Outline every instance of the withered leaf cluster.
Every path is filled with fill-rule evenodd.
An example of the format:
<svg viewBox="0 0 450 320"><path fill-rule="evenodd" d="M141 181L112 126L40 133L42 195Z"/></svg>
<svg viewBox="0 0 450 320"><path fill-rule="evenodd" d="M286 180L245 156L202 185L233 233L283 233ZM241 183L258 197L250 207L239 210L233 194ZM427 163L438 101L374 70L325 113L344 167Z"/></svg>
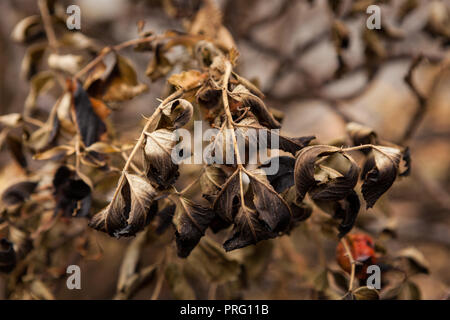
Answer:
<svg viewBox="0 0 450 320"><path fill-rule="evenodd" d="M12 272L18 261L31 251L31 238L37 242L52 238L46 233L59 220L84 222L92 228L118 238L152 233L153 238L172 231L179 257L199 259L207 264L211 256L233 270L240 268L237 263L219 252L220 246L203 237L209 232L217 234L225 251L232 251L287 234L319 210L329 214L333 223L333 237L343 238L354 226L364 200L366 209L370 209L393 184L397 177L407 175L410 170L409 149L383 141L373 129L353 122L347 125L348 141L337 146L316 142L314 135L290 137L278 130L282 127L283 115L266 105L265 97L258 86L237 73L238 51L229 31L223 26L221 13L211 1L204 1L184 31L168 31L159 35L144 30L143 21L139 27L139 38L116 46L100 49L94 41L80 33L66 32L65 27L58 31L58 51L38 41L46 40L43 22L39 16L26 17L15 28L12 35L15 41L29 45L21 71L30 82L30 93L26 99L24 112L0 116L1 133L0 146L4 145L27 174L31 171L30 160L47 160L51 165L25 180L8 187L3 193L0 220L7 219L9 236L0 240L0 272ZM151 82L167 76L167 96L148 119L136 143L124 143L121 133L115 131L109 115L120 107L123 102L145 93L149 87L141 81L131 61L118 52L129 46L150 58L145 73ZM219 131L206 143L207 159L234 160L223 165L209 160L193 174L198 178L182 190L178 190L182 164L174 162L173 153L184 159L191 156L189 150L176 148L181 141L176 131L181 128L192 129L193 119L203 121ZM337 48L339 72L344 74L346 67L342 52L350 46L349 31L343 22L336 20L332 25L333 39ZM192 298L196 294L191 290L178 289L184 280L175 264L168 264L165 273L168 283L180 296ZM250 163L249 150L263 142L268 146L267 159L259 159L256 165ZM384 48L377 47L376 35L366 34L367 55L383 56ZM44 112L38 108L39 95L55 91L55 104ZM128 295L134 285L129 277L119 280L120 292ZM65 22L48 1L55 28ZM231 275L208 273L219 283L235 276L234 270ZM176 46L188 59L179 62L171 52ZM79 251L87 256L89 241L83 237ZM57 240L44 250L43 255L47 255L61 244ZM145 279L156 269L152 266L139 275ZM279 169L275 174L269 170L276 162ZM21 230L11 223L22 219ZM49 171L53 178L40 183ZM93 55L97 56L92 64L85 64ZM46 60L49 70L42 70L42 63ZM183 71L175 73L181 65ZM164 1L168 7L172 1Z"/></svg>
<svg viewBox="0 0 450 320"><path fill-rule="evenodd" d="M142 134L135 150L141 154L143 159L142 170L137 174L123 172L111 203L91 220L90 226L114 236L130 236L143 229L156 217L157 230L171 221L174 226L178 255L186 258L196 246L209 227L214 233L231 228L230 235L222 245L227 252L288 233L298 224L311 216L311 203L340 221L338 237L342 237L352 229L360 209L360 193L369 209L387 191L401 171L400 166L402 161L409 166L404 150L398 146L381 144L373 130L352 122L348 127L350 146L310 145L315 136L297 137L285 136L276 131L281 125L263 101L260 92L232 70L232 64L220 50L211 43L202 41L197 44L198 59L205 65L206 72L191 70L172 76L170 82L176 87L175 98L162 103ZM198 203L173 188L179 176L179 165L171 158L179 141L174 130L189 125L195 108L199 108L206 119L219 130L207 147L212 156L223 160L231 154L235 157L232 164L217 164L213 161L206 164L200 173L199 183L205 203ZM275 156L255 168L247 165L248 157L240 158L239 147L249 150L250 145L257 145L261 135L246 135L251 129L264 132L268 149L276 148L289 155ZM363 170L352 155L358 151L367 159ZM267 174L270 164L277 159L279 170L274 174ZM361 191L356 190L360 177L362 181ZM278 138L278 146L272 143L273 136ZM244 146L238 146L236 141L240 138ZM173 204L160 206L168 201Z"/></svg>

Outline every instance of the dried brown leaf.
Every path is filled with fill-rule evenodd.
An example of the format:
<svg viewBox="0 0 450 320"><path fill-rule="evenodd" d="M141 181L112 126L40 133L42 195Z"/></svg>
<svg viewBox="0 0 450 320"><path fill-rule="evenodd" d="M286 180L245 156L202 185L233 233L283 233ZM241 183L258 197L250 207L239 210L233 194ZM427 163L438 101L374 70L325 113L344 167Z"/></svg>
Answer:
<svg viewBox="0 0 450 320"><path fill-rule="evenodd" d="M10 186L3 192L2 196L2 200L5 204L10 205L14 205L24 203L31 195L37 187L38 183L33 181L23 181L14 184Z"/></svg>
<svg viewBox="0 0 450 320"><path fill-rule="evenodd" d="M166 129L160 129L151 133L147 133L144 151L145 163L145 171L149 179L157 185L163 188L167 188L173 184L178 177L178 165L174 163L171 155L173 149L177 143L177 141L175 133Z"/></svg>
<svg viewBox="0 0 450 320"><path fill-rule="evenodd" d="M125 173L125 182L119 187L120 189L117 195L110 204L92 218L89 224L92 228L105 232L115 237L126 236L132 236L143 229L149 223L156 213L157 207L153 201L156 195L156 191L152 186L148 180L135 174Z"/></svg>
<svg viewBox="0 0 450 320"><path fill-rule="evenodd" d="M362 187L362 193L366 202L367 208L371 208L379 198L383 194L390 188L396 179L402 154L400 150L390 147L376 146L373 150L375 164L373 168L365 175Z"/></svg>
<svg viewBox="0 0 450 320"><path fill-rule="evenodd" d="M174 222L176 229L176 239L178 256L184 258L188 256L203 236L210 223L215 215L214 211L210 209L194 203L186 198L180 197L177 200L177 206L174 218Z"/></svg>

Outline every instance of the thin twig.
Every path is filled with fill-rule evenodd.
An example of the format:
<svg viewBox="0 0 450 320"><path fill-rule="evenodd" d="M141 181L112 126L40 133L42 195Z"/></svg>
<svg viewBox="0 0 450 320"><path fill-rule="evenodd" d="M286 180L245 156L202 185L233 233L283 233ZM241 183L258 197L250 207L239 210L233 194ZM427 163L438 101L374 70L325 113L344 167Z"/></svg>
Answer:
<svg viewBox="0 0 450 320"><path fill-rule="evenodd" d="M225 113L227 117L227 122L229 130L230 129L233 141L234 151L236 158L236 162L239 168L243 167L241 162L240 155L237 144L237 141L234 130L234 123L230 109L229 105L228 96L228 85L232 70L232 66L229 61L225 61L226 68L225 70L223 82L222 87L222 97Z"/></svg>
<svg viewBox="0 0 450 320"><path fill-rule="evenodd" d="M101 61L103 60L106 55L107 55L112 51L110 47L105 47L105 48L101 50L99 55L91 61L84 67L74 75L73 79L78 79L83 75L89 71Z"/></svg>
<svg viewBox="0 0 450 320"><path fill-rule="evenodd" d="M80 168L80 158L81 154L80 147L80 136L78 133L77 136L75 138L75 158L76 156L75 163L75 167L77 172L79 172Z"/></svg>
<svg viewBox="0 0 450 320"><path fill-rule="evenodd" d="M411 138L413 134L417 129L422 119L425 114L427 103L427 99L418 89L415 85L413 79L414 71L423 60L423 56L418 56L413 60L409 69L404 79L405 82L409 87L416 97L418 101L418 106L414 114L406 128L404 133L400 140L400 144L403 145Z"/></svg>
<svg viewBox="0 0 450 320"><path fill-rule="evenodd" d="M341 242L343 245L350 262L351 266L351 273L350 278L348 291L351 292L352 292L353 288L353 285L355 277L356 262L353 257L351 251L345 238L343 238L342 237Z"/></svg>
<svg viewBox="0 0 450 320"><path fill-rule="evenodd" d="M181 195L183 195L184 194L191 189L194 185L198 183L201 177L204 170L203 168L201 171L195 179L189 184L179 192L177 193Z"/></svg>
<svg viewBox="0 0 450 320"><path fill-rule="evenodd" d="M145 134L153 123L153 122L160 113L163 106L164 106L169 102L181 96L185 92L181 89L176 91L163 100L153 113L148 119L141 133L139 138L129 156L123 168L122 173L119 179L117 187L111 201L114 201L120 191L125 178L125 174L130 166L133 158L136 153L142 145L144 141L146 135Z"/></svg>
<svg viewBox="0 0 450 320"><path fill-rule="evenodd" d="M143 43L150 42L154 41L157 37L153 35L143 38L133 39L119 44L112 47L106 47L101 50L98 56L88 63L88 64L75 74L74 79L78 79L86 73L88 72L105 58L108 54L112 52L119 51L127 47Z"/></svg>
<svg viewBox="0 0 450 320"><path fill-rule="evenodd" d="M53 26L52 22L52 18L49 12L46 0L38 0L38 4L41 15L43 21L45 33L48 40L49 47L53 53L58 54L60 50L58 49L59 45ZM65 85L65 79L61 74L57 72L55 76L62 89Z"/></svg>
<svg viewBox="0 0 450 320"><path fill-rule="evenodd" d="M158 269L157 283L156 284L152 295L150 299L151 300L157 300L160 294L165 277L165 269L167 258L167 254L166 249L163 253L162 259Z"/></svg>
<svg viewBox="0 0 450 320"><path fill-rule="evenodd" d="M208 293L208 300L214 300L216 299L216 295L218 284L216 283L212 283L209 288Z"/></svg>
<svg viewBox="0 0 450 320"><path fill-rule="evenodd" d="M37 119L24 115L23 117L23 121L36 126L38 127L42 127L46 124L45 123Z"/></svg>
<svg viewBox="0 0 450 320"><path fill-rule="evenodd" d="M144 172L137 167L132 161L130 164L130 166L134 171L140 175L144 175ZM128 159L128 157L126 153L125 152L121 152L122 159L123 158L126 162Z"/></svg>
<svg viewBox="0 0 450 320"><path fill-rule="evenodd" d="M450 60L448 59L444 60L441 65L436 75L433 80L431 87L429 91L428 96L423 95L419 90L414 83L413 77L415 69L417 68L424 59L424 55L419 55L413 60L404 80L416 97L418 101L418 106L409 123L403 135L399 140L399 144L405 146L417 130L424 117L426 113L429 98L435 89L438 84L440 79L443 72L449 68L450 64Z"/></svg>
<svg viewBox="0 0 450 320"><path fill-rule="evenodd" d="M39 0L38 3L41 14L43 21L45 32L46 33L50 48L53 50L51 51L57 52L58 50L58 42L53 28L50 14L48 10L47 3L47 1L43 0Z"/></svg>

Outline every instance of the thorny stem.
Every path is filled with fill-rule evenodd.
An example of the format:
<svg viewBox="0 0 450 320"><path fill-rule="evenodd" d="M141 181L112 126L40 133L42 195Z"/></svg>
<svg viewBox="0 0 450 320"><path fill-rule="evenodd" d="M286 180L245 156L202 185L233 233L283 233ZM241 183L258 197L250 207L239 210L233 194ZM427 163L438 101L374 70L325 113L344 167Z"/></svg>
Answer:
<svg viewBox="0 0 450 320"><path fill-rule="evenodd" d="M234 130L235 124L230 110L228 98L228 85L229 81L232 71L232 66L229 61L225 61L225 67L226 67L223 80L222 87L222 96L225 113L227 117L227 121L228 129L230 129L233 141L234 151L239 172L240 190L241 206L245 209L252 211L248 208L245 205L242 178L242 171L244 168L241 161L240 156L239 149L238 151L237 141Z"/></svg>
<svg viewBox="0 0 450 320"><path fill-rule="evenodd" d="M225 112L227 118L228 128L230 129L233 141L234 151L236 158L236 162L239 169L243 168L237 144L237 141L234 130L234 123L230 109L229 105L228 96L228 85L232 70L232 66L229 61L225 61L225 65L226 67L224 75L222 86L222 96Z"/></svg>
<svg viewBox="0 0 450 320"><path fill-rule="evenodd" d="M116 189L112 199L112 202L116 198L119 192L124 181L125 175L132 162L133 157L142 145L145 138L145 134L161 111L162 107L166 105L169 102L181 96L185 92L181 89L176 91L163 100L153 113L148 119L139 137L124 166Z"/></svg>
<svg viewBox="0 0 450 320"><path fill-rule="evenodd" d="M229 105L228 96L228 85L232 70L232 66L229 61L225 61L225 65L226 67L223 80L222 87L222 93L223 103L227 120L228 128L230 129L233 141L234 151L239 172L240 191L241 205L246 210L252 211L250 208L246 207L245 202L243 187L242 176L242 172L244 168L241 161L234 129L235 125L232 116ZM256 239L256 237L252 227L253 233ZM250 222L250 226L252 225Z"/></svg>
<svg viewBox="0 0 450 320"><path fill-rule="evenodd" d="M350 262L351 266L351 273L350 278L348 291L351 292L352 292L353 288L353 284L355 277L356 262L353 257L351 251L345 238L343 238L342 237L341 242L343 245Z"/></svg>

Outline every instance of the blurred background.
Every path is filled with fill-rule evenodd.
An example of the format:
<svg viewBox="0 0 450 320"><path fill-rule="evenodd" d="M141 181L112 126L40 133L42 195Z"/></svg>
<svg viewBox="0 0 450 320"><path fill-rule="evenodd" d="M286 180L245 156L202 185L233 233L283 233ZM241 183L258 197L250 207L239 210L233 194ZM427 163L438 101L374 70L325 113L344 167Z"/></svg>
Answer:
<svg viewBox="0 0 450 320"><path fill-rule="evenodd" d="M450 69L441 62L449 59L450 29L450 2L417 0L366 1L238 0L217 0L216 4L222 12L224 26L231 32L240 54L237 71L260 87L266 96L266 105L284 112L283 131L290 136L316 135L318 142L329 143L341 140L346 136L346 124L350 121L358 122L374 129L382 139L409 146L412 160L412 172L410 177L399 179L374 208L368 211L361 209L355 232L369 233L386 254L393 256L403 249L413 247L422 253L429 272L416 274L411 278L420 290L420 297L426 299L441 299L450 297ZM336 262L336 241L320 233L322 217L313 213L312 218L295 230L292 234L227 254L241 263L228 267L232 270L246 268L244 280L241 272L235 271L227 278L212 275L211 281L195 281L198 255L181 262L175 257L169 259L172 272L165 274L165 281L157 272L132 298L147 299L154 295L155 287L160 286L159 299L183 298L306 299L326 298L320 290L321 270L335 270L328 282L338 282L342 274ZM145 29L160 33L170 29L183 31L186 21L194 17L202 1L188 0L76 0L59 2L64 5L77 4L81 9L81 32L95 41L99 47L116 44L138 37L137 21L145 21ZM64 277L51 282L51 293L57 299L108 299L117 297L116 288L122 262L132 239L114 239L95 232L96 243L101 249L101 257L80 258L76 243L67 249L71 253L54 264L67 265L67 261L76 261L82 271L82 290L66 290ZM10 40L15 24L27 16L40 14L35 0L3 0L0 6L0 114L22 112L31 85L21 71L28 47ZM122 104L109 118L124 141L134 141L139 133L141 115L150 115L165 91L165 79L152 81L144 75L151 55L127 49L122 53L132 60L140 80L149 86L148 92ZM0 157L0 191L21 177L21 170L12 161L10 154L3 148ZM175 245L167 233L162 241L153 239L142 251L140 265L147 266L159 261L162 248ZM364 8L373 3L380 5L383 31L374 38L365 27L367 16ZM413 80L420 94L427 98L423 106L404 80L414 60L419 54L423 56L413 73ZM56 99L51 90L39 96L35 105L48 113ZM87 224L82 218L69 228ZM337 20L346 26L341 34ZM174 289L173 280L184 284ZM6 278L1 277L0 287L5 286ZM334 12L332 2L340 3ZM404 293L403 298L418 297Z"/></svg>

